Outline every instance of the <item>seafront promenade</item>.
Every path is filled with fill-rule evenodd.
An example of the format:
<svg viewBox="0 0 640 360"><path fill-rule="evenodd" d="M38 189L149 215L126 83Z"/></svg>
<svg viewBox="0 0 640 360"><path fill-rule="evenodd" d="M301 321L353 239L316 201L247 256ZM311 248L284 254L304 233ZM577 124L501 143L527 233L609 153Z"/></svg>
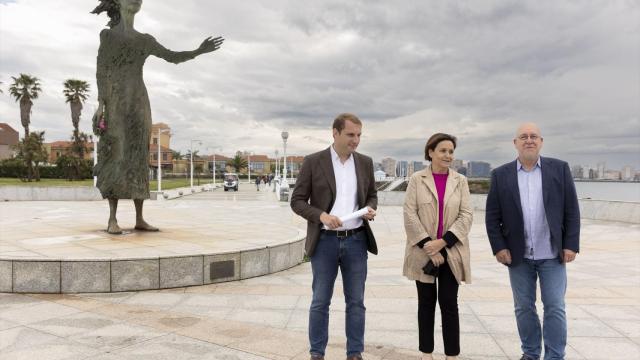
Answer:
<svg viewBox="0 0 640 360"><path fill-rule="evenodd" d="M311 293L311 271L309 262L285 270L248 279L206 285L134 292L67 294L28 294L0 293L0 358L5 359L258 359L307 359L307 319ZM569 286L566 299L569 324L567 359L640 359L640 224L583 219L581 252L574 263L568 265ZM404 241L401 206L382 205L372 225L379 243L380 255L370 255L366 294L367 318L365 359L417 359L417 303L415 285L401 276ZM474 211L474 223L470 237L473 283L460 288L462 359L519 359L520 351L507 272L492 256L484 230L484 212ZM179 215L180 209L195 207L207 210L206 216L219 225L218 232L232 231L238 242L248 242L264 229L264 237L280 237L279 232L268 225L277 223L294 237L295 229L304 230L305 223L289 210L286 203L276 202L272 193L256 192L254 186L243 184L239 193L211 192L201 193L174 200L151 202L145 208L149 220L161 226L165 220L171 224L160 236L179 231L179 225L188 225ZM330 338L327 359L344 359L344 304L339 276L331 309ZM33 217L56 216L54 212L44 214L41 203L0 203L2 222L16 221L28 228L28 214ZM59 203L70 210L82 208L84 217L95 220L98 227L107 212L99 205L93 214L83 204ZM436 359L444 359L441 336L436 332ZM132 212L124 207L120 220L126 227ZM241 223L234 216L251 208L251 216ZM170 247L162 250L173 252L179 251Z"/></svg>

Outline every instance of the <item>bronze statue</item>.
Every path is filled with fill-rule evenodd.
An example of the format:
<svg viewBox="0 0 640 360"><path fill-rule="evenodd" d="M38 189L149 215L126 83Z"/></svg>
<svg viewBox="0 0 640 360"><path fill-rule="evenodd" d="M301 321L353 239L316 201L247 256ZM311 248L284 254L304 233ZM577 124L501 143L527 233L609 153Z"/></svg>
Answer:
<svg viewBox="0 0 640 360"><path fill-rule="evenodd" d="M207 37L196 50L180 52L171 51L157 42L153 36L139 32L134 29L134 16L141 9L142 0L99 0L100 4L91 13L99 14L106 11L110 19L107 29L102 30L100 34L100 45L97 58L97 79L99 106L93 118L93 129L95 134L100 136L98 147L98 161L93 173L97 176L97 185L103 197L109 200L110 212L107 231L112 234L122 234L116 219L118 199L133 199L136 211L136 222L135 229L145 231L158 231L158 228L149 225L143 218L142 212L144 200L149 198L149 146L152 122L150 105L143 79L143 66L147 57L153 55L175 64L190 60L199 55L219 49L225 39Z"/></svg>

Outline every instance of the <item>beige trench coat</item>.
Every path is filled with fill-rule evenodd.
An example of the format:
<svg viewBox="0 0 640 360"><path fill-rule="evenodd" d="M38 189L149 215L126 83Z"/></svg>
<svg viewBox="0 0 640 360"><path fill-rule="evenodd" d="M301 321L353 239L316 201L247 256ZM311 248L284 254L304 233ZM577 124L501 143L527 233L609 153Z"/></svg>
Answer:
<svg viewBox="0 0 640 360"><path fill-rule="evenodd" d="M423 273L422 268L429 260L427 253L415 244L427 237L436 240L438 221L438 197L434 179L430 167L412 174L407 188L403 210L404 216L404 224L407 237L403 269L403 275L412 280L417 280L424 283L434 283L434 277ZM470 204L470 196L467 178L450 168L445 190L443 214L443 234L450 230L460 240L451 248L445 247L447 254L447 261L458 283L471 283L470 260L470 254L468 238L473 218L473 210Z"/></svg>

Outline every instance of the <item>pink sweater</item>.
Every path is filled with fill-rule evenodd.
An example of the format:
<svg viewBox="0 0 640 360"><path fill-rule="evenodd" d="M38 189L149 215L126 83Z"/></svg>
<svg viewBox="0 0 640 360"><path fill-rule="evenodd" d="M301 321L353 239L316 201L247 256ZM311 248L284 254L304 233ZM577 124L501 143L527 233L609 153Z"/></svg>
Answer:
<svg viewBox="0 0 640 360"><path fill-rule="evenodd" d="M443 234L443 217L444 197L446 188L446 184L448 176L448 174L439 174L433 173L433 175L438 195L438 215L439 213L438 220L437 235L437 239L441 239Z"/></svg>

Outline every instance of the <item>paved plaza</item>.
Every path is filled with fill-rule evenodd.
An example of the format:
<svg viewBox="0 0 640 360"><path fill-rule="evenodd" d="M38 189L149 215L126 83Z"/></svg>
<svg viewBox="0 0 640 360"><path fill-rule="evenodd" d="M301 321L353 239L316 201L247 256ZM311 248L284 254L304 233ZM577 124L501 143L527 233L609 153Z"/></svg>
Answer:
<svg viewBox="0 0 640 360"><path fill-rule="evenodd" d="M308 262L288 270L246 280L192 287L136 292L77 294L0 294L0 359L249 359L308 359L307 320L311 294L311 270ZM580 253L575 262L568 265L569 286L567 296L569 327L567 359L640 359L640 225L590 220L583 220ZM370 255L366 294L367 318L365 359L418 359L417 302L415 285L401 276L405 240L401 206L381 206L372 225L379 244L380 255ZM461 339L461 359L519 359L520 353L507 270L493 259L484 230L484 212L476 211L470 237L473 283L460 287ZM254 235L255 229L274 223L273 213L278 212L283 229L304 229L305 222L272 197L273 193L257 192L253 186L243 185L239 193L212 192L192 195L178 200L151 202L145 208L149 222L161 226L165 219L175 219L187 226L180 214L180 207L193 202L213 208L235 202L237 206L226 211L224 217L209 219L222 226L218 230L238 233L238 241L246 241L243 232ZM52 203L0 203L1 215L27 230L33 218L58 216ZM330 338L327 359L344 359L344 303L339 276L331 309ZM87 203L54 203L67 212L82 210L78 216L95 217L96 226L102 226L107 214L105 202L96 213L86 212ZM125 228L131 226L133 211L124 206L118 216ZM234 212L253 209L250 223L239 223L234 220ZM444 359L441 335L436 331L436 359ZM279 230L266 228L264 234L268 238ZM170 227L167 232L180 230Z"/></svg>

